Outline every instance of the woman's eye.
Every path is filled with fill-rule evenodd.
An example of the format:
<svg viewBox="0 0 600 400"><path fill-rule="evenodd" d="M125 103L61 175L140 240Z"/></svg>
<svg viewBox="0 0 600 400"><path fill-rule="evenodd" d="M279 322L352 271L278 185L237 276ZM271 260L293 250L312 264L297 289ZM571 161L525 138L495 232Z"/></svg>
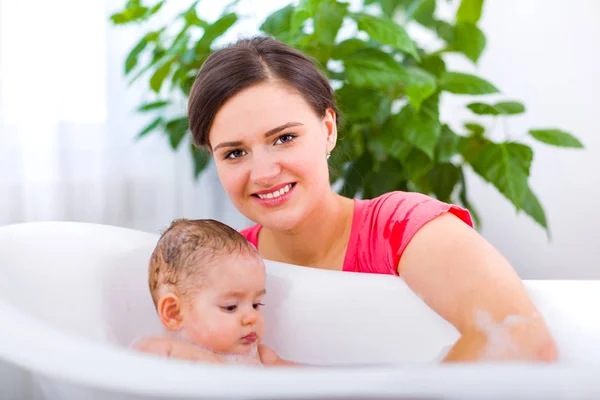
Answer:
<svg viewBox="0 0 600 400"><path fill-rule="evenodd" d="M258 309L266 304L260 303L256 303L254 304L253 305L254 309Z"/></svg>
<svg viewBox="0 0 600 400"><path fill-rule="evenodd" d="M237 306L233 305L231 306L220 307L224 310L230 312L232 312L236 310Z"/></svg>
<svg viewBox="0 0 600 400"><path fill-rule="evenodd" d="M276 140L276 144L283 144L288 143L294 140L296 136L297 135L291 134L286 134L282 135Z"/></svg>
<svg viewBox="0 0 600 400"><path fill-rule="evenodd" d="M234 150L226 153L224 157L224 159L233 159L238 158L244 155L244 151L237 149L239 150Z"/></svg>

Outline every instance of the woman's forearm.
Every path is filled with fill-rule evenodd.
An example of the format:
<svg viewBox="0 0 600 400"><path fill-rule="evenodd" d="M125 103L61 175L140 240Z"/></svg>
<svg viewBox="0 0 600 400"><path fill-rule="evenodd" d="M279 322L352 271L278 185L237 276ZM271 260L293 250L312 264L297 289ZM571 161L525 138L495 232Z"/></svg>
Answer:
<svg viewBox="0 0 600 400"><path fill-rule="evenodd" d="M499 361L508 361L555 362L558 356L556 345L545 327L542 323L530 324L525 323L512 326L497 324L490 329L482 330L473 330L463 333L444 358L443 362Z"/></svg>

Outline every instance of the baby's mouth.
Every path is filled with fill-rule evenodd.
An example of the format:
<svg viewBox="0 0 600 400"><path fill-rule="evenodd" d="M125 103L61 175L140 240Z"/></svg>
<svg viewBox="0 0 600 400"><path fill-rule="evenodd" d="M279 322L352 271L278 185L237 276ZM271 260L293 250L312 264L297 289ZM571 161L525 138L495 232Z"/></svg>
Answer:
<svg viewBox="0 0 600 400"><path fill-rule="evenodd" d="M256 342L257 338L257 334L254 332L251 333L241 338L243 342L252 343Z"/></svg>

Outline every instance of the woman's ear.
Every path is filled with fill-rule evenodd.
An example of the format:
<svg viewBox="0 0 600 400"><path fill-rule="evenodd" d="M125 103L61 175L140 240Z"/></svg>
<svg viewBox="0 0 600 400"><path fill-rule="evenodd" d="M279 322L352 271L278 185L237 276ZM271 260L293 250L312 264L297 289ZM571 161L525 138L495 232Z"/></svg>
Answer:
<svg viewBox="0 0 600 400"><path fill-rule="evenodd" d="M335 111L331 108L327 108L325 112L325 117L324 115L323 122L325 127L326 135L326 141L327 143L326 148L326 152L331 152L335 146L337 141L337 122L336 118L337 118Z"/></svg>
<svg viewBox="0 0 600 400"><path fill-rule="evenodd" d="M165 328L171 331L175 331L180 330L183 326L183 322L182 303L180 298L175 293L169 292L162 296L161 296L158 302L157 307L158 314L161 321Z"/></svg>

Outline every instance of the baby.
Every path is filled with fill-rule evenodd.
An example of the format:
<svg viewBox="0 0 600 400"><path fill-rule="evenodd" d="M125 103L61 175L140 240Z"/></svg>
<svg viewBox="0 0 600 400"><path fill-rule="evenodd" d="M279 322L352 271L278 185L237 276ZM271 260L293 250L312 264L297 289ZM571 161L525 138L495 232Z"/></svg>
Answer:
<svg viewBox="0 0 600 400"><path fill-rule="evenodd" d="M175 220L161 236L151 257L149 265L149 287L158 316L166 331L166 336L145 339L138 342L135 347L142 350L170 357L190 359L221 363L231 362L262 365L260 354L264 358L279 359L273 351L261 345L261 351L259 355L259 345L263 336L264 324L261 309L266 291L265 287L266 275L265 266L255 247L233 228L213 220L181 220Z"/></svg>

